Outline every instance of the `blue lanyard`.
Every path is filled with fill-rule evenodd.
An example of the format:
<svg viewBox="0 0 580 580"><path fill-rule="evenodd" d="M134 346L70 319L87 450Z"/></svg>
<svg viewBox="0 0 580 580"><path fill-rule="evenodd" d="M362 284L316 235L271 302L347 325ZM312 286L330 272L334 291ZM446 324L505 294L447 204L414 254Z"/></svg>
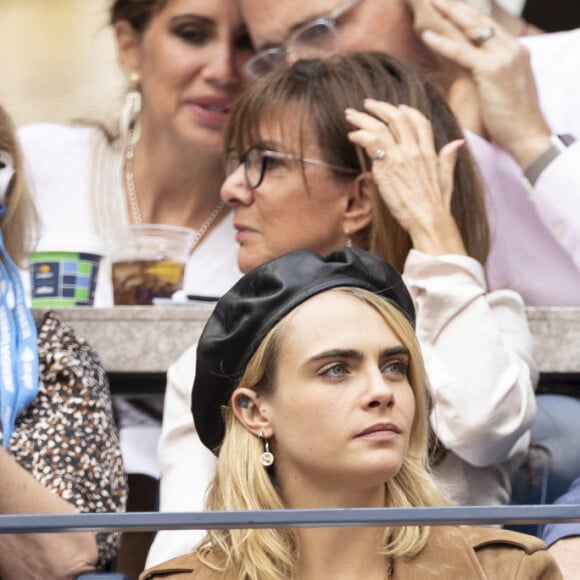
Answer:
<svg viewBox="0 0 580 580"><path fill-rule="evenodd" d="M7 449L18 416L37 396L39 385L39 371L37 333L32 315L26 304L25 294L19 270L4 247L3 237L0 230L0 379L0 407L3 441L3 447ZM9 299L11 293L14 298L14 307L10 308Z"/></svg>

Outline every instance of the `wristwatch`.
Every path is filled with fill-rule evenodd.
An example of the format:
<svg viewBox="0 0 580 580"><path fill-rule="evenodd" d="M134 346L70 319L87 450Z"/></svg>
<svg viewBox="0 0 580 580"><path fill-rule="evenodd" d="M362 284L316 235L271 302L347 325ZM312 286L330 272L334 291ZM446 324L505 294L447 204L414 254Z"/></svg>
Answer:
<svg viewBox="0 0 580 580"><path fill-rule="evenodd" d="M541 174L553 160L566 150L570 145L576 141L575 137L569 134L552 134L550 138L550 144L546 150L542 153L529 165L524 169L524 176L529 185L533 188L537 180Z"/></svg>

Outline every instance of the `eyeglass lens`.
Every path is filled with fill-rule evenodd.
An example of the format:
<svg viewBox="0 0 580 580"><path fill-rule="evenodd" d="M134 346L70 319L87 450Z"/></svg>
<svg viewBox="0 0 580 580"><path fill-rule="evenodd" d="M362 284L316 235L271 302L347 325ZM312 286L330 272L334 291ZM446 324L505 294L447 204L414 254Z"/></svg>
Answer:
<svg viewBox="0 0 580 580"><path fill-rule="evenodd" d="M326 56L336 51L337 47L337 35L334 26L326 20L322 20L309 25L298 32L291 47L298 57L303 58Z"/></svg>
<svg viewBox="0 0 580 580"><path fill-rule="evenodd" d="M254 189L258 187L263 179L263 175L265 171L266 159L263 154L261 149L257 147L253 147L246 152L244 162L245 176L247 184L250 189Z"/></svg>
<svg viewBox="0 0 580 580"><path fill-rule="evenodd" d="M258 55L248 62L250 74L255 78L258 78L273 70L285 65L286 61L286 49L283 47L275 47L258 54Z"/></svg>

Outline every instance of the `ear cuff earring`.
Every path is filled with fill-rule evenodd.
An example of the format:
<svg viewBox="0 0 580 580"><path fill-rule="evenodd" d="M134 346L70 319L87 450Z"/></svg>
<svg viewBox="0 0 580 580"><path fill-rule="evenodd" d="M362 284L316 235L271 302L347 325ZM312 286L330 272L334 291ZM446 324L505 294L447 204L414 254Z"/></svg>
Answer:
<svg viewBox="0 0 580 580"><path fill-rule="evenodd" d="M265 436L265 432L261 431L257 435L264 440L264 451L260 457L261 464L265 467L271 466L274 462L274 455L270 452L269 447L269 443Z"/></svg>

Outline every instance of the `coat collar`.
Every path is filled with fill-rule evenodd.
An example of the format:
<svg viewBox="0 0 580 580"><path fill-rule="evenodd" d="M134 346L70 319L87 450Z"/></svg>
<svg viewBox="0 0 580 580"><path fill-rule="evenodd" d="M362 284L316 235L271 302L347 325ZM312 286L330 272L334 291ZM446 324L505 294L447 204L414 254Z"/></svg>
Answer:
<svg viewBox="0 0 580 580"><path fill-rule="evenodd" d="M449 578L477 580L485 580L487 577L479 562L471 541L467 540L460 527L438 526L432 526L430 530L428 542L421 552L412 558L399 558L395 560L393 580L401 580L421 578L421 580L439 580L443 578Z"/></svg>

